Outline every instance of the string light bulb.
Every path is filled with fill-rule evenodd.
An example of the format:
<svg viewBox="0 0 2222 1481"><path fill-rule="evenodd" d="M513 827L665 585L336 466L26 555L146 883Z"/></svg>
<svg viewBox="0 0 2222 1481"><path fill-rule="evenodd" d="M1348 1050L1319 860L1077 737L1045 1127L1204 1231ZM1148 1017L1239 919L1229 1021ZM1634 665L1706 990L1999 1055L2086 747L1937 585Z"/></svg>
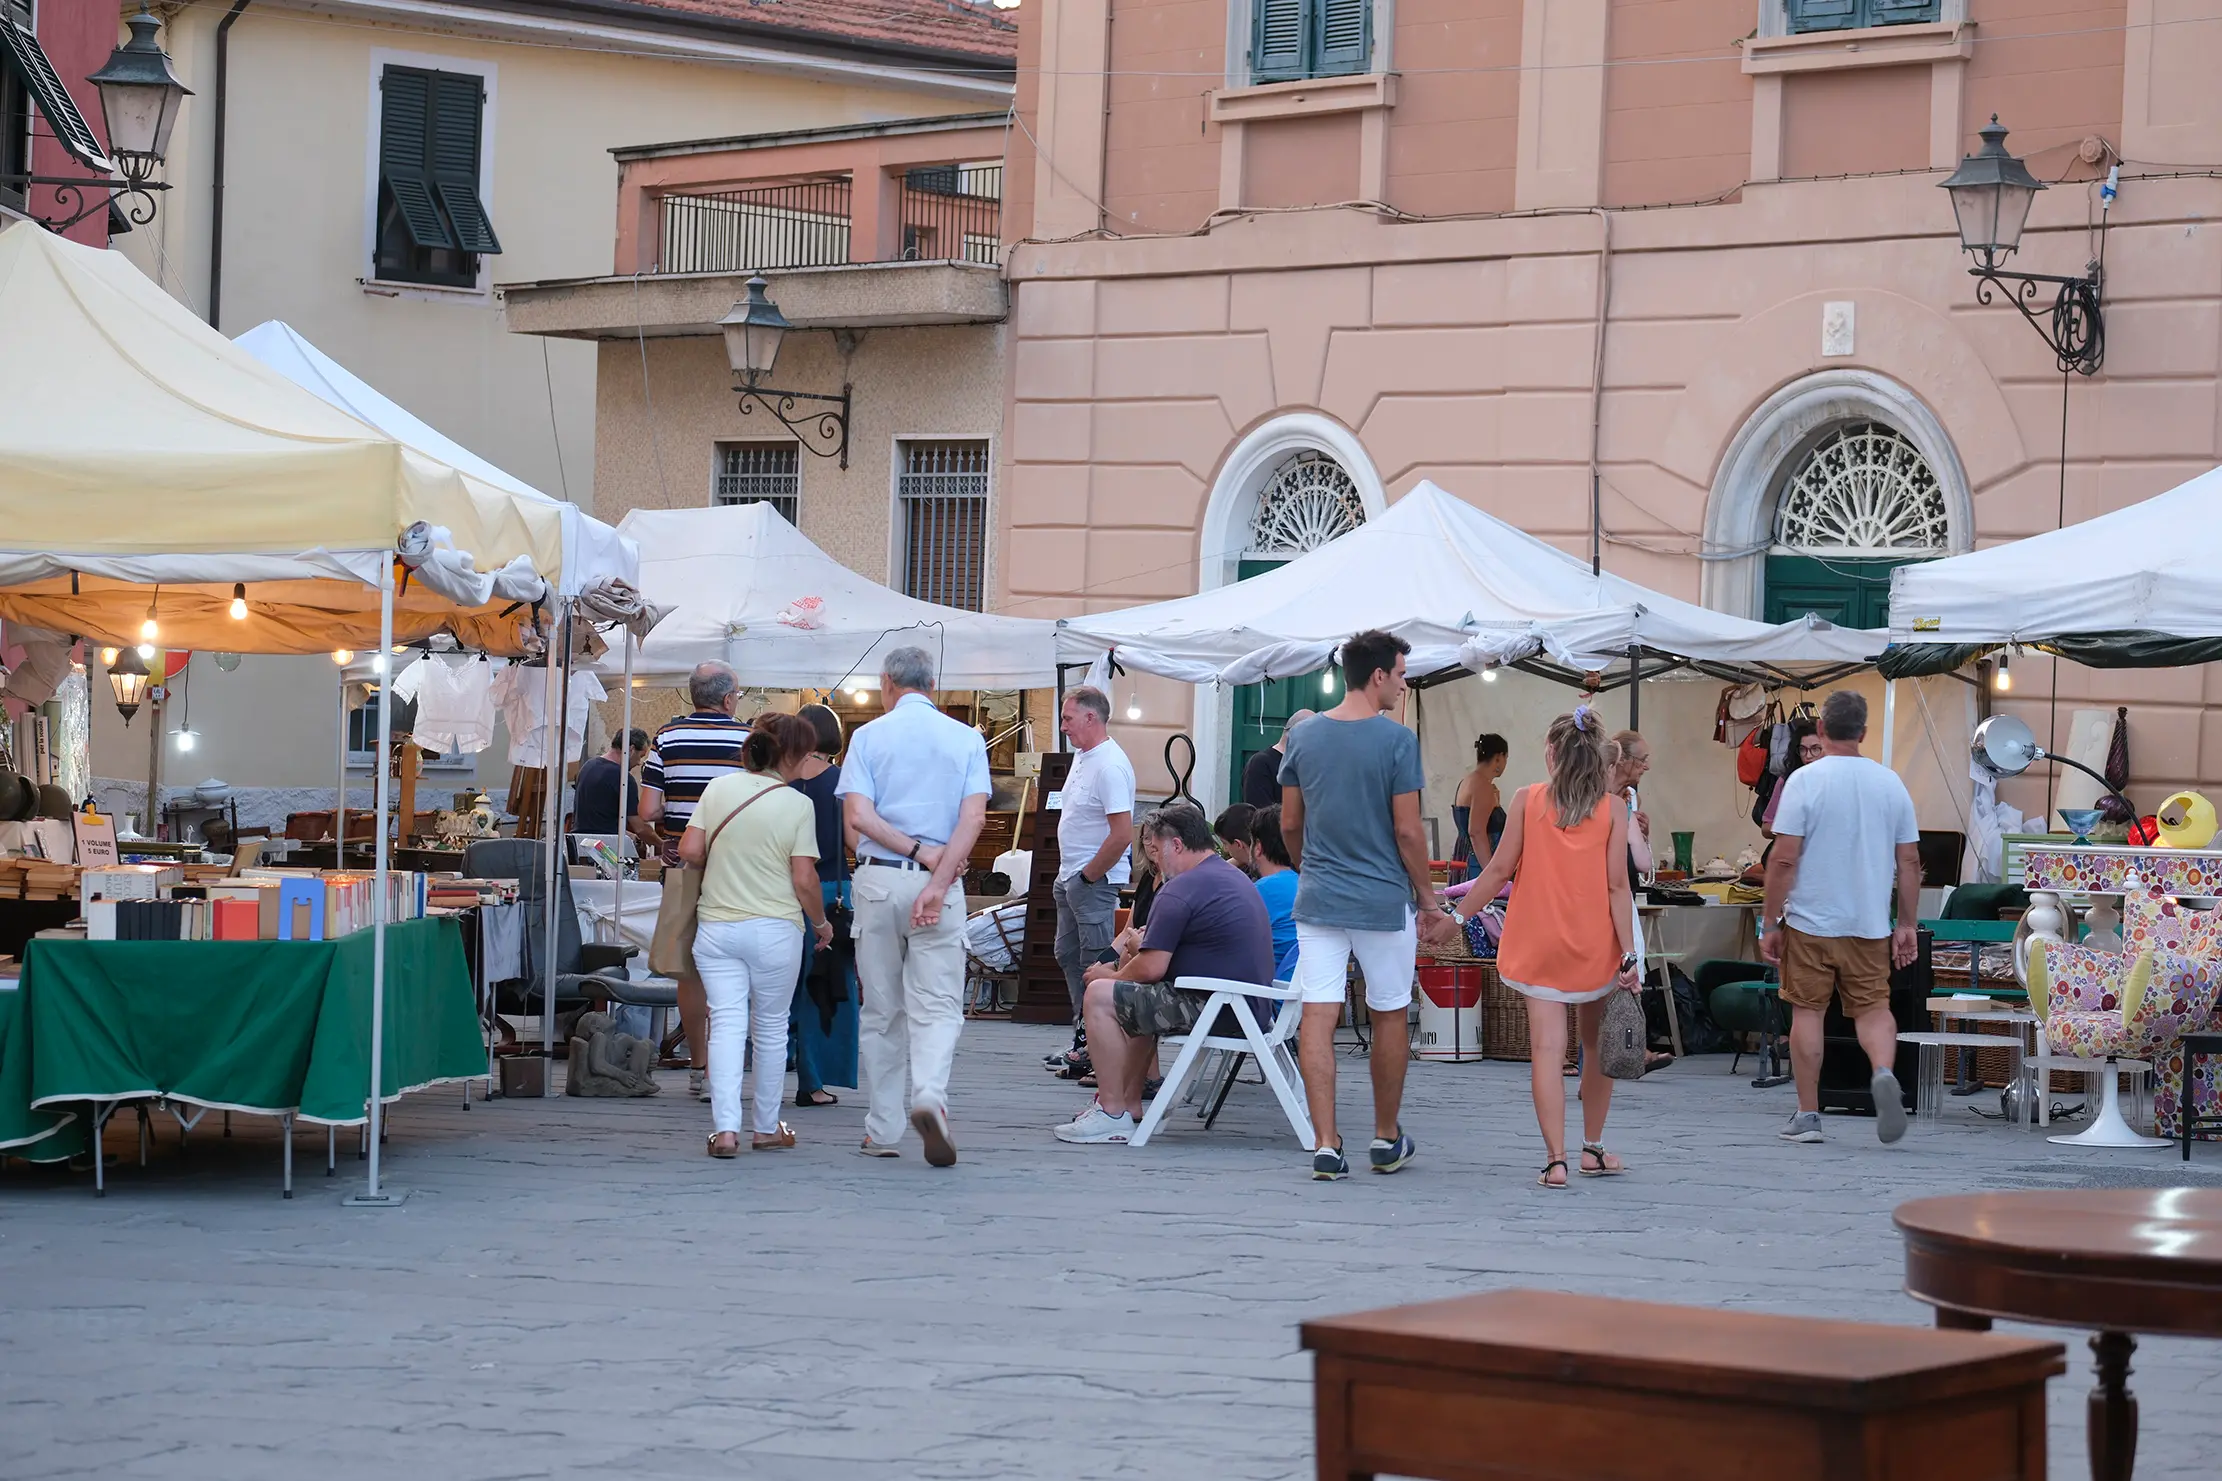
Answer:
<svg viewBox="0 0 2222 1481"><path fill-rule="evenodd" d="M1498 679L1498 674L1495 667L1489 667L1483 669L1480 675L1481 680L1486 683L1495 683Z"/></svg>
<svg viewBox="0 0 2222 1481"><path fill-rule="evenodd" d="M1138 691L1131 693L1125 712L1125 718L1130 722L1139 722L1143 717L1143 712L1139 702Z"/></svg>
<svg viewBox="0 0 2222 1481"><path fill-rule="evenodd" d="M1992 686L1995 692L2002 693L2011 692L2013 685L2013 681L2010 669L2010 649L2001 648L1993 676Z"/></svg>
<svg viewBox="0 0 2222 1481"><path fill-rule="evenodd" d="M99 660L101 665L106 668L112 668L120 656L120 649L116 647L104 647L99 650Z"/></svg>
<svg viewBox="0 0 2222 1481"><path fill-rule="evenodd" d="M197 738L196 732L188 726L177 731L175 737L177 749L181 752L190 752L194 750Z"/></svg>
<svg viewBox="0 0 2222 1481"><path fill-rule="evenodd" d="M341 648L333 651L331 655L333 662L337 665L344 666L355 656L352 650Z"/></svg>
<svg viewBox="0 0 2222 1481"><path fill-rule="evenodd" d="M141 627L140 635L143 647L152 645L159 639L159 628L154 609L151 606L149 612Z"/></svg>
<svg viewBox="0 0 2222 1481"><path fill-rule="evenodd" d="M234 620L245 620L249 612L245 594L244 583L235 583L233 595L229 607L229 615Z"/></svg>
<svg viewBox="0 0 2222 1481"><path fill-rule="evenodd" d="M1332 667L1322 672L1321 691L1323 695L1331 695L1335 688L1334 672Z"/></svg>
<svg viewBox="0 0 2222 1481"><path fill-rule="evenodd" d="M135 650L142 662L152 662L156 655L157 649L151 641L142 641ZM152 626L151 621L148 626Z"/></svg>

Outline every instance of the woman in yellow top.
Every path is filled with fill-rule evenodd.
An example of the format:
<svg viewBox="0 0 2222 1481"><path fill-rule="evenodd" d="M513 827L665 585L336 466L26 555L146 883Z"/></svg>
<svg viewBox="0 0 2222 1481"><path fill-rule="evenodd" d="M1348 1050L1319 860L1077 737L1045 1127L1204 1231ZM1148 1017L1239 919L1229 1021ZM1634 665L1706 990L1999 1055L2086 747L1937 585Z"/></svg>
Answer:
<svg viewBox="0 0 2222 1481"><path fill-rule="evenodd" d="M1553 722L1545 746L1549 782L1520 789L1510 807L1503 839L1462 902L1482 907L1510 880L1513 886L1497 961L1501 981L1527 998L1533 1099L1548 1158L1537 1182L1548 1188L1565 1188L1563 1062L1566 1045L1565 1004L1576 1008L1583 1059L1582 1098L1585 1128L1579 1170L1584 1177L1619 1175L1625 1167L1601 1142L1613 1083L1599 1071L1598 1040L1606 997L1615 990L1637 991L1630 882L1627 803L1609 793L1609 760L1601 721L1587 705Z"/></svg>
<svg viewBox="0 0 2222 1481"><path fill-rule="evenodd" d="M693 951L707 997L710 1028L708 1074L714 1130L708 1140L709 1156L729 1159L739 1151L744 1042L754 1043L753 1148L760 1151L793 1147L793 1131L778 1119L787 1059L788 1026L808 922L821 949L832 941L818 877L815 813L808 798L788 785L804 768L816 742L815 730L799 717L773 713L760 719L743 746L744 771L718 777L706 787L678 844L681 861L703 873Z"/></svg>

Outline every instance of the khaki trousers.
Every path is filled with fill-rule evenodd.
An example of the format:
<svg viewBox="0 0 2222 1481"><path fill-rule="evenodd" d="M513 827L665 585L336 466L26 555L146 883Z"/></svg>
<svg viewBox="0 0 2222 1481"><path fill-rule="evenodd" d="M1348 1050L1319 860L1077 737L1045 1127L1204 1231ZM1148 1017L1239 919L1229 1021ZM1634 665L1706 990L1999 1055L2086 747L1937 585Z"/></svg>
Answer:
<svg viewBox="0 0 2222 1481"><path fill-rule="evenodd" d="M909 918L916 897L931 877L924 871L860 865L854 875L856 962L861 992L860 1069L869 1104L864 1129L873 1142L892 1146L902 1138L910 1109L929 1106L946 1110L949 1075L962 1026L964 896L960 882L952 881L938 922L932 928L914 929Z"/></svg>

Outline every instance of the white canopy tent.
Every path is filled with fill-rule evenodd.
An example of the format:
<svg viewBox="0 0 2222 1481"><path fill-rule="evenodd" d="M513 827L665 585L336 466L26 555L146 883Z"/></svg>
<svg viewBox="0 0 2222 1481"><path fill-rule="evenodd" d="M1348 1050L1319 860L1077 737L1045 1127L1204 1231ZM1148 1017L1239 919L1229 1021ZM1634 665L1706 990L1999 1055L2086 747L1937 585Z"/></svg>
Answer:
<svg viewBox="0 0 2222 1481"><path fill-rule="evenodd" d="M1880 648L1880 634L1836 627L1815 617L1774 626L1718 613L1591 569L1585 562L1454 497L1424 481L1380 517L1270 572L1196 596L1062 620L1057 624L1059 660L1076 665L1111 652L1121 666L1195 683L1247 684L1311 672L1327 664L1343 639L1374 627L1398 634L1413 645L1407 668L1415 678L1541 659L1575 673L1606 669L1636 651L1719 665L1860 665Z"/></svg>
<svg viewBox="0 0 2222 1481"><path fill-rule="evenodd" d="M633 510L617 528L639 546L642 594L651 604L672 609L642 643L632 673L649 682L679 685L699 662L721 660L732 664L746 685L764 687L829 687L853 674L872 674L889 650L910 644L934 654L938 684L946 689L1001 689L1049 686L1056 676L1056 627L1051 621L984 614L918 600L864 578L831 558L765 502L747 505L675 510ZM605 658L598 669L615 673L619 666Z"/></svg>
<svg viewBox="0 0 2222 1481"><path fill-rule="evenodd" d="M1959 556L1902 566L1893 573L1890 635L1897 644L1965 646L2081 638L2088 654L2063 649L2062 656L2099 666L2123 666L2121 647L2138 639L2222 639L2222 467L2139 503L2074 525Z"/></svg>
<svg viewBox="0 0 2222 1481"><path fill-rule="evenodd" d="M612 528L569 502L552 498L453 441L342 367L284 322L272 319L236 337L235 343L266 366L325 401L414 450L516 496L552 506L561 520L564 560L559 595L575 595L609 579L638 584L638 551Z"/></svg>

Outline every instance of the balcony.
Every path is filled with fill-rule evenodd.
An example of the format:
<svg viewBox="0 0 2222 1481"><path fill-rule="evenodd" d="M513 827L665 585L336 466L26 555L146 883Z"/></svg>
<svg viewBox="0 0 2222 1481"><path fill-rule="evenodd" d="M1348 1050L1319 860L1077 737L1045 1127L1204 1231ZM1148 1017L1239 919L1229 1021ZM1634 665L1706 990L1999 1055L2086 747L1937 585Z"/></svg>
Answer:
<svg viewBox="0 0 2222 1481"><path fill-rule="evenodd" d="M616 271L608 277L502 285L511 330L590 339L713 333L751 274L767 275L784 314L796 328L841 329L996 322L1006 316L1001 203L1006 114L985 114L635 147L613 151L620 165Z"/></svg>

